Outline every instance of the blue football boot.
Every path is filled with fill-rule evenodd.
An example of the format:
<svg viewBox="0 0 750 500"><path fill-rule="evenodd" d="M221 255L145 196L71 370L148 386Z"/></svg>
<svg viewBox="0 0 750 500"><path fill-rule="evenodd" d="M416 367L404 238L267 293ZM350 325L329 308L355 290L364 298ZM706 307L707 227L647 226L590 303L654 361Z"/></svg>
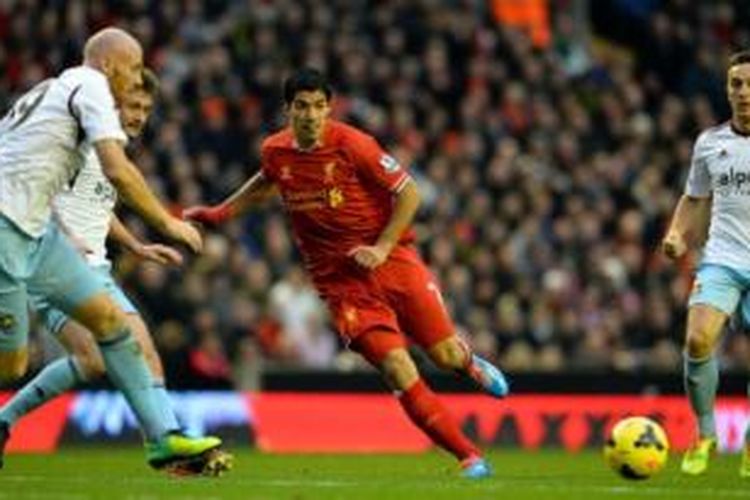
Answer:
<svg viewBox="0 0 750 500"><path fill-rule="evenodd" d="M486 460L480 457L473 457L462 462L462 468L461 475L463 478L475 480L488 478L492 476L492 468Z"/></svg>
<svg viewBox="0 0 750 500"><path fill-rule="evenodd" d="M497 398L503 398L507 396L509 392L509 385L507 379L503 374L496 366L475 354L472 357L472 362L468 369L469 376L485 391Z"/></svg>

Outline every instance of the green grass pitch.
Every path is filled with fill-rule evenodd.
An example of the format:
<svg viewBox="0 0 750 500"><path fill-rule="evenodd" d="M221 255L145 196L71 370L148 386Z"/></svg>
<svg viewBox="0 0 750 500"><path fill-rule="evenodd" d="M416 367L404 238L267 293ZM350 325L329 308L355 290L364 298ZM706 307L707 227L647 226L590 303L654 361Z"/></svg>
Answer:
<svg viewBox="0 0 750 500"><path fill-rule="evenodd" d="M271 455L245 450L235 450L236 460L234 470L226 476L215 479L204 478L174 479L156 473L145 467L141 450L124 447L67 447L52 455L9 455L0 474L0 499L126 499L145 500L164 498L197 499L348 499L488 499L585 499L750 498L750 481L740 479L737 472L739 456L719 456L706 476L694 478L681 476L678 471L678 457L672 455L668 467L660 475L647 481L633 482L620 479L607 469L598 453L590 452L571 454L555 451L524 452L499 450L489 455L495 469L494 478L476 482L468 481L458 477L455 465L447 456L436 452L419 455Z"/></svg>

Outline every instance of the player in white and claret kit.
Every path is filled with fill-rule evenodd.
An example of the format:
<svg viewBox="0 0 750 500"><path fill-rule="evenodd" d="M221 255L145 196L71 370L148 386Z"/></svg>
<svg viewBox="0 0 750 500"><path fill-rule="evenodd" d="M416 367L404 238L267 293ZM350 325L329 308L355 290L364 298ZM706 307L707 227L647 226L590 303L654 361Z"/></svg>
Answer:
<svg viewBox="0 0 750 500"><path fill-rule="evenodd" d="M127 315L134 335L144 353L153 378L153 384L163 410L167 427L177 431L180 427L169 401L164 382L163 368L143 319L111 276L111 264L107 256L106 241L109 236L139 257L161 263L181 264L182 256L174 249L164 245L142 243L130 233L113 212L118 194L105 175L94 151L90 151L82 168L70 190L60 193L54 200L54 214L62 230L84 256L89 265L99 274L107 290ZM23 416L62 393L72 389L80 382L96 379L106 371L94 337L84 327L50 304L45 297L31 295L32 308L38 311L49 332L55 335L71 355L49 364L0 409L0 421L10 428ZM149 70L144 70L142 89L128 95L120 106L120 120L127 135L132 138L140 135L151 111L158 88L158 78ZM0 440L0 452L4 443ZM224 462L230 459L224 455Z"/></svg>
<svg viewBox="0 0 750 500"><path fill-rule="evenodd" d="M689 302L685 355L685 387L698 427L697 440L684 456L681 466L682 473L693 475L703 474L717 445L714 405L718 385L719 371L715 351L724 325L741 303L744 316L750 311L750 302L747 298L750 291L750 51L736 53L730 60L727 75L727 91L732 113L731 121L704 131L696 141L685 192L678 203L672 222L663 242L663 251L671 258L678 258L685 254L688 247L700 245L705 239L705 245ZM740 476L750 477L750 426L747 427Z"/></svg>
<svg viewBox="0 0 750 500"><path fill-rule="evenodd" d="M200 252L203 239L194 227L170 215L150 190L140 172L128 159L124 150L126 139L117 110L117 103L122 103L142 85L142 49L135 39L121 29L107 28L95 34L86 43L83 63L39 84L18 100L0 123L0 378L10 382L26 373L28 358L28 296L44 300L91 332L95 338L109 379L125 396L136 415L146 438L147 461L155 468L177 473L216 473L223 472L225 463L214 459L222 441L214 437L194 438L182 435L169 419L171 410L155 385L127 313L113 296L101 274L88 265L51 217L52 205L58 195L76 185L90 154L96 155L103 173L122 199L159 232ZM65 384L66 379L82 379L82 368L71 361L59 365L54 382ZM8 424L0 422L0 436L7 438Z"/></svg>

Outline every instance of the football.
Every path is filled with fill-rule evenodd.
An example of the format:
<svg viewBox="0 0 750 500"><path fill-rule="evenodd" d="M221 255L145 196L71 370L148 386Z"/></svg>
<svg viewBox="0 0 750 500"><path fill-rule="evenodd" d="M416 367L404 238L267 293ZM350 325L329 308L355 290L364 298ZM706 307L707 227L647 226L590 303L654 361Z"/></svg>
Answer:
<svg viewBox="0 0 750 500"><path fill-rule="evenodd" d="M604 458L609 467L626 479L640 480L649 478L664 468L668 458L669 444L666 433L658 423L649 418L636 416L623 419L616 423L606 440L604 450Z"/></svg>

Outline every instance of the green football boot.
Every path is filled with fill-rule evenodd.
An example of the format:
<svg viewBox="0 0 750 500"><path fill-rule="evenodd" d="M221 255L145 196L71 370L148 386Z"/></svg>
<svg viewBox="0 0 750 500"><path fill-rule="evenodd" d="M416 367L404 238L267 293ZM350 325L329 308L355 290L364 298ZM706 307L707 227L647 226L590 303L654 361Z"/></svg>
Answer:
<svg viewBox="0 0 750 500"><path fill-rule="evenodd" d="M211 436L192 438L178 432L170 432L157 441L145 443L147 460L150 466L158 470L165 470L170 471L174 469L193 471L197 473L209 472L204 470L213 454L211 452L219 449L222 443L219 438Z"/></svg>
<svg viewBox="0 0 750 500"><path fill-rule="evenodd" d="M682 473L689 475L701 475L707 470L710 458L717 448L717 441L715 437L701 438L684 454L681 466Z"/></svg>

